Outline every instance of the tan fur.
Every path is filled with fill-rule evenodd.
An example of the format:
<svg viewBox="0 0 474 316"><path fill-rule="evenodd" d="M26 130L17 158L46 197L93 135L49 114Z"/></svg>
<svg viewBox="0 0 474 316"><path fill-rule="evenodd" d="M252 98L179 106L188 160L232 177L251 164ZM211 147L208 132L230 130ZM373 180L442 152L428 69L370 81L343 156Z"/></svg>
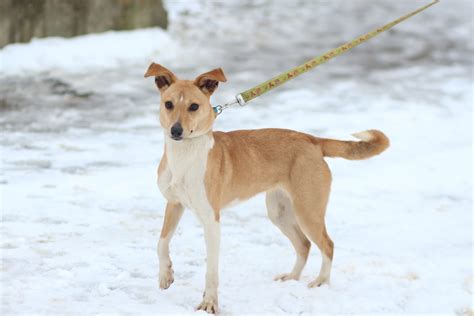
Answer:
<svg viewBox="0 0 474 316"><path fill-rule="evenodd" d="M370 130L353 135L363 141L356 142L326 139L290 130L278 129L242 130L225 133L211 131L216 116L212 109L209 99L219 82L227 81L221 69L216 69L197 77L194 81L180 80L166 68L153 63L144 76L155 76L155 81L161 93L160 122L164 130L166 141L164 154L158 170L158 181L160 189L168 200L168 204L159 244L160 262L160 287L167 288L173 279L171 265L167 249L170 239L185 206L193 210L203 224L208 255L205 294L199 308L208 312L217 312L218 256L220 211L236 201L243 201L261 192L267 192L267 208L270 219L291 241L298 256L292 272L277 276L278 280L298 279L306 262L312 240L322 252L323 262L319 276L308 286L313 287L329 282L334 245L327 232L325 224L325 214L330 192L331 173L323 157L342 157L348 159L365 159L383 152L389 145L389 139L380 131ZM170 129L177 121L183 126L183 140L177 141L170 139ZM199 104L199 110L190 112L189 107L193 103ZM166 109L163 104L168 101L174 104L173 110Z"/></svg>
<svg viewBox="0 0 474 316"><path fill-rule="evenodd" d="M353 134L353 136L363 141L360 142L348 141L343 141L328 139L316 139L314 144L319 144L322 148L325 157L342 157L351 160L357 160L366 159L379 154L389 147L389 139L381 132L377 130L369 130Z"/></svg>

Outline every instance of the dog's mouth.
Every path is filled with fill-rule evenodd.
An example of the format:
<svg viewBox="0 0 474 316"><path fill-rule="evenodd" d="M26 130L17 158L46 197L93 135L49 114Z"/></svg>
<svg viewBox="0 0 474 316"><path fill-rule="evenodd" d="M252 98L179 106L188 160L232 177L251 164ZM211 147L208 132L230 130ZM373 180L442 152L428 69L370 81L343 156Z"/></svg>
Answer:
<svg viewBox="0 0 474 316"><path fill-rule="evenodd" d="M182 136L171 136L171 140L172 139L176 141L180 141L184 139L183 138Z"/></svg>

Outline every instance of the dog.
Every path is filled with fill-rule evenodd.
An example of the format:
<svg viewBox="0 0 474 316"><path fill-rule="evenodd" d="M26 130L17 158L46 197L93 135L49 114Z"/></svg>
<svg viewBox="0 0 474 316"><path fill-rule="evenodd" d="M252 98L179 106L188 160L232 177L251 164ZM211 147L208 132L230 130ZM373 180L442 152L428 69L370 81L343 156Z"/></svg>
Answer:
<svg viewBox="0 0 474 316"><path fill-rule="evenodd" d="M174 281L172 265L169 253L169 243L185 208L192 209L203 226L207 253L207 268L203 299L196 309L216 314L218 307L218 264L220 237L220 211L235 202L244 201L261 192L266 192L266 205L269 218L291 242L296 252L297 259L291 272L279 275L274 279L283 281L293 279L298 280L305 265L313 241L322 253L322 265L319 275L307 286L314 287L329 283L334 245L325 227L325 213L330 191L331 173L323 157L340 157L352 160L366 159L383 152L389 145L389 139L377 129L352 134L361 141L343 141L316 137L292 130L278 129L243 130L228 132L213 132L213 124L217 116L210 103L210 98L221 82L226 82L226 78L221 68L204 73L193 80L181 80L169 70L159 64L151 63L144 77L153 76L161 95L159 118L165 137L164 153L158 168L158 186L167 201L164 220L157 248L159 260L159 287L166 290Z"/></svg>

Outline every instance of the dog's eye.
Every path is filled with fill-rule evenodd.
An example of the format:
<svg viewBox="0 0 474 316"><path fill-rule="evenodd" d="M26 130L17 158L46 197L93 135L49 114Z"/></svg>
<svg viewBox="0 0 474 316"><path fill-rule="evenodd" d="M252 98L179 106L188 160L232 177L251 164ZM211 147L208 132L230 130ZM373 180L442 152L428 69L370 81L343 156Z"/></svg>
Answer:
<svg viewBox="0 0 474 316"><path fill-rule="evenodd" d="M170 110L173 109L173 103L170 101L166 101L165 104L166 109Z"/></svg>
<svg viewBox="0 0 474 316"><path fill-rule="evenodd" d="M199 105L195 103L192 103L189 108L189 111L197 111L199 109Z"/></svg>

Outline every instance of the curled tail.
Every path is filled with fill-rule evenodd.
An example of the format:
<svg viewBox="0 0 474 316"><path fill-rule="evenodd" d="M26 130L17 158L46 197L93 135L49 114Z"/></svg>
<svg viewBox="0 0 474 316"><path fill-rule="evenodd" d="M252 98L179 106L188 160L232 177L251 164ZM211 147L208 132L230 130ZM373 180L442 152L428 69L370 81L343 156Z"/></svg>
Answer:
<svg viewBox="0 0 474 316"><path fill-rule="evenodd" d="M331 157L340 157L351 160L359 160L366 159L379 154L389 147L390 142L387 136L379 130L367 130L359 133L351 134L362 141L344 141L320 138L318 141L322 149L324 156Z"/></svg>

